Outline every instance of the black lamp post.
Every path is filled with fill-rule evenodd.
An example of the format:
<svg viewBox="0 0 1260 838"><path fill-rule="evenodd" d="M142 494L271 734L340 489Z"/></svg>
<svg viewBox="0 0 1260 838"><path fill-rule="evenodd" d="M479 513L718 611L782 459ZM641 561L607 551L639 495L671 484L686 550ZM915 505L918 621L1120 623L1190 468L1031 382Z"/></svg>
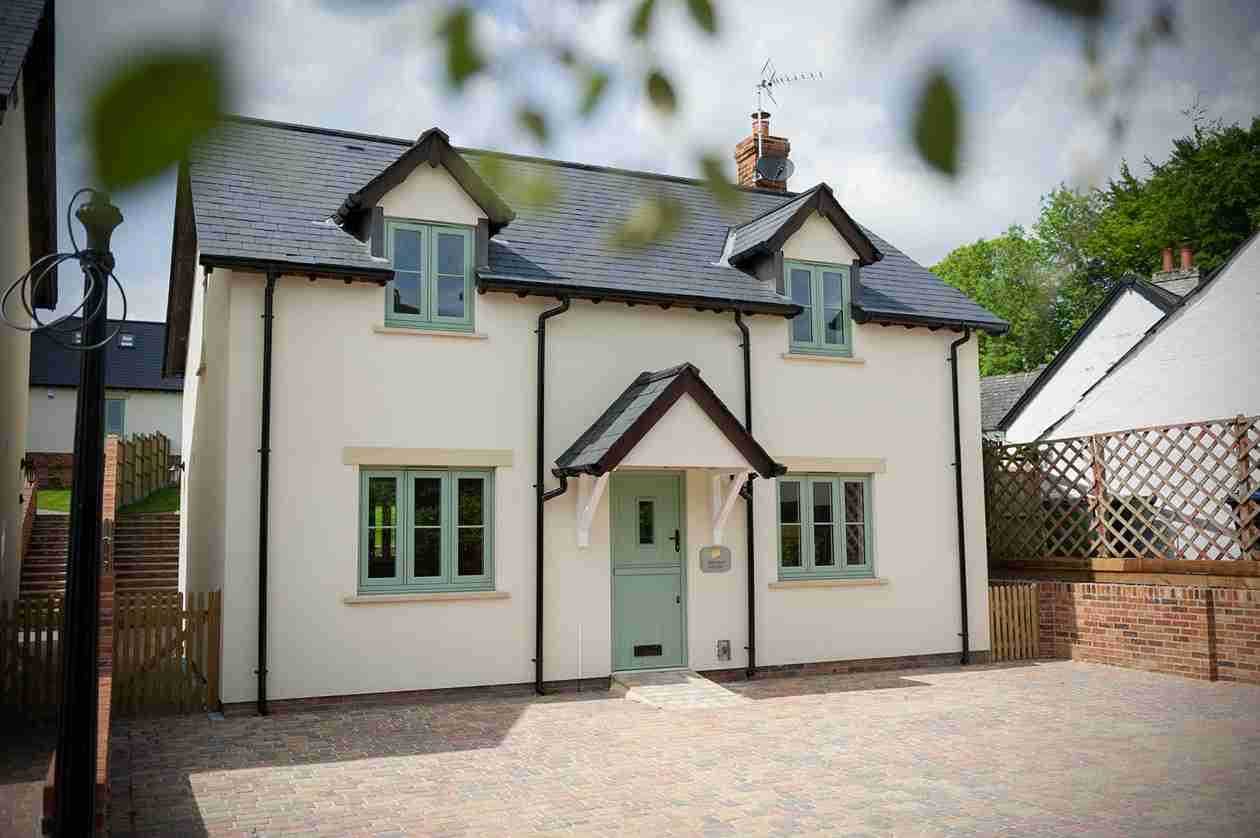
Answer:
<svg viewBox="0 0 1260 838"><path fill-rule="evenodd" d="M77 400L70 520L70 534L63 627L61 635L62 694L57 741L53 835L78 836L91 834L95 828L98 694L98 650L104 456L104 345L106 341L108 284L114 265L109 238L124 218L103 192L93 192L90 202L80 207L75 215L87 231L87 245L80 261L85 277L85 296L83 308L81 370Z"/></svg>

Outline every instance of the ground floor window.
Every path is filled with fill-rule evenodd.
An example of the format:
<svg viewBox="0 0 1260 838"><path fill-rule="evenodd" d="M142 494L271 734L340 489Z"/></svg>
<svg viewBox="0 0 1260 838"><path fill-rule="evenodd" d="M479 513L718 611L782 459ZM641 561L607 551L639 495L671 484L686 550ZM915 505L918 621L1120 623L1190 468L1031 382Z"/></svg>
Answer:
<svg viewBox="0 0 1260 838"><path fill-rule="evenodd" d="M493 471L434 469L377 469L360 471L360 535L359 586L360 593L392 593L416 591L456 591L491 590L494 586L493 559Z"/></svg>
<svg viewBox="0 0 1260 838"><path fill-rule="evenodd" d="M871 511L871 478L866 475L809 474L790 474L778 479L779 576L782 580L819 578L849 578L873 575Z"/></svg>

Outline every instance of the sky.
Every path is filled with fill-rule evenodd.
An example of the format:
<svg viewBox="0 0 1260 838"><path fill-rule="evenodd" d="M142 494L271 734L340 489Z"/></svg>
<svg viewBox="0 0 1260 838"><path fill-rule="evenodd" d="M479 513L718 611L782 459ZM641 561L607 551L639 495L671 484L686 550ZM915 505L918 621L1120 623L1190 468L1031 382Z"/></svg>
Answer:
<svg viewBox="0 0 1260 838"><path fill-rule="evenodd" d="M771 131L790 140L796 170L788 188L804 190L824 180L853 217L924 265L932 265L954 248L1036 220L1040 197L1062 182L1085 188L1114 176L1122 159L1144 172L1143 159L1167 157L1173 139L1190 132L1185 109L1196 103L1209 117L1247 124L1260 112L1260 5L1251 0L1172 3L1176 40L1138 56L1134 33L1159 5L1151 0L1116 0L1100 41L1103 74L1090 76L1080 27L1031 0L892 3L882 0L774 3L716 0L720 33L710 38L691 25L682 0L659 0L653 38L645 45L626 38L632 5L614 0L486 0L477 30L491 54L502 57L495 73L454 94L446 85L434 20L448 3L355 0L59 0L57 7L58 200L62 205L78 187L95 184L82 128L86 106L109 69L138 52L166 44L225 43L232 62L232 113L410 139L436 124L455 144L688 176L697 175L700 154L717 151L734 178L733 147L749 133L757 79L768 58L780 72L819 72L822 78L780 87L771 104ZM173 172L113 197L126 219L113 238L118 274L127 290L129 319L164 320L175 188ZM965 122L962 173L952 181L929 170L908 141L917 84L938 65L959 81ZM566 41L614 71L614 81L597 111L587 120L574 115L579 89L567 73L538 59L529 46L543 39ZM676 80L681 108L672 119L659 115L640 95L644 70L659 63ZM517 128L512 113L524 101L548 113L553 129L545 146ZM77 296L78 279L62 272L62 301ZM1112 93L1093 104L1084 91L1101 80ZM1106 129L1118 117L1128 126L1118 141Z"/></svg>

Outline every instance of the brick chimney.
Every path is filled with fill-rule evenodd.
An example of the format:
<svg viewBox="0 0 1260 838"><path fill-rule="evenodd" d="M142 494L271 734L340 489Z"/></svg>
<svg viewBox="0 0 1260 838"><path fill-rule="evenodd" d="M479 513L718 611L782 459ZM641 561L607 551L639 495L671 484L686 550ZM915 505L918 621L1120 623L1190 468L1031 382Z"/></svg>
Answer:
<svg viewBox="0 0 1260 838"><path fill-rule="evenodd" d="M737 166L737 181L740 186L750 186L781 191L786 191L787 185L786 180L776 181L762 179L757 176L755 169L758 157L778 157L787 158L790 153L790 143L786 138L769 135L769 114L766 110L752 113L752 133L736 145L734 156Z"/></svg>
<svg viewBox="0 0 1260 838"><path fill-rule="evenodd" d="M1152 275L1151 282L1179 296L1185 296L1199 284L1200 278L1199 270L1194 264L1194 253L1192 244L1187 243L1180 246L1180 265L1175 267L1173 258L1174 248L1170 246L1162 249L1162 270Z"/></svg>

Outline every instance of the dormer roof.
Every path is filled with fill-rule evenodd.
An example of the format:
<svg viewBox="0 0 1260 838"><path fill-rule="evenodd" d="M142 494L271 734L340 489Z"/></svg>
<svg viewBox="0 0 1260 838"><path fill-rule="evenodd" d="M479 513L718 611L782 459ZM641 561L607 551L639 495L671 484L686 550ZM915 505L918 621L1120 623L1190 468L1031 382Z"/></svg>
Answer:
<svg viewBox="0 0 1260 838"><path fill-rule="evenodd" d="M366 238L365 216L385 194L399 185L422 163L434 168L442 166L485 214L489 221L490 233L495 234L512 221L515 216L512 210L449 142L449 136L439 128L433 127L423 132L413 145L359 189L347 196L335 213L337 224L362 241Z"/></svg>
<svg viewBox="0 0 1260 838"><path fill-rule="evenodd" d="M830 187L823 182L809 190L756 218L732 228L728 260L734 266L744 265L753 259L779 251L787 240L815 213L827 219L858 256L860 265L870 265L880 260L884 256L837 201Z"/></svg>

